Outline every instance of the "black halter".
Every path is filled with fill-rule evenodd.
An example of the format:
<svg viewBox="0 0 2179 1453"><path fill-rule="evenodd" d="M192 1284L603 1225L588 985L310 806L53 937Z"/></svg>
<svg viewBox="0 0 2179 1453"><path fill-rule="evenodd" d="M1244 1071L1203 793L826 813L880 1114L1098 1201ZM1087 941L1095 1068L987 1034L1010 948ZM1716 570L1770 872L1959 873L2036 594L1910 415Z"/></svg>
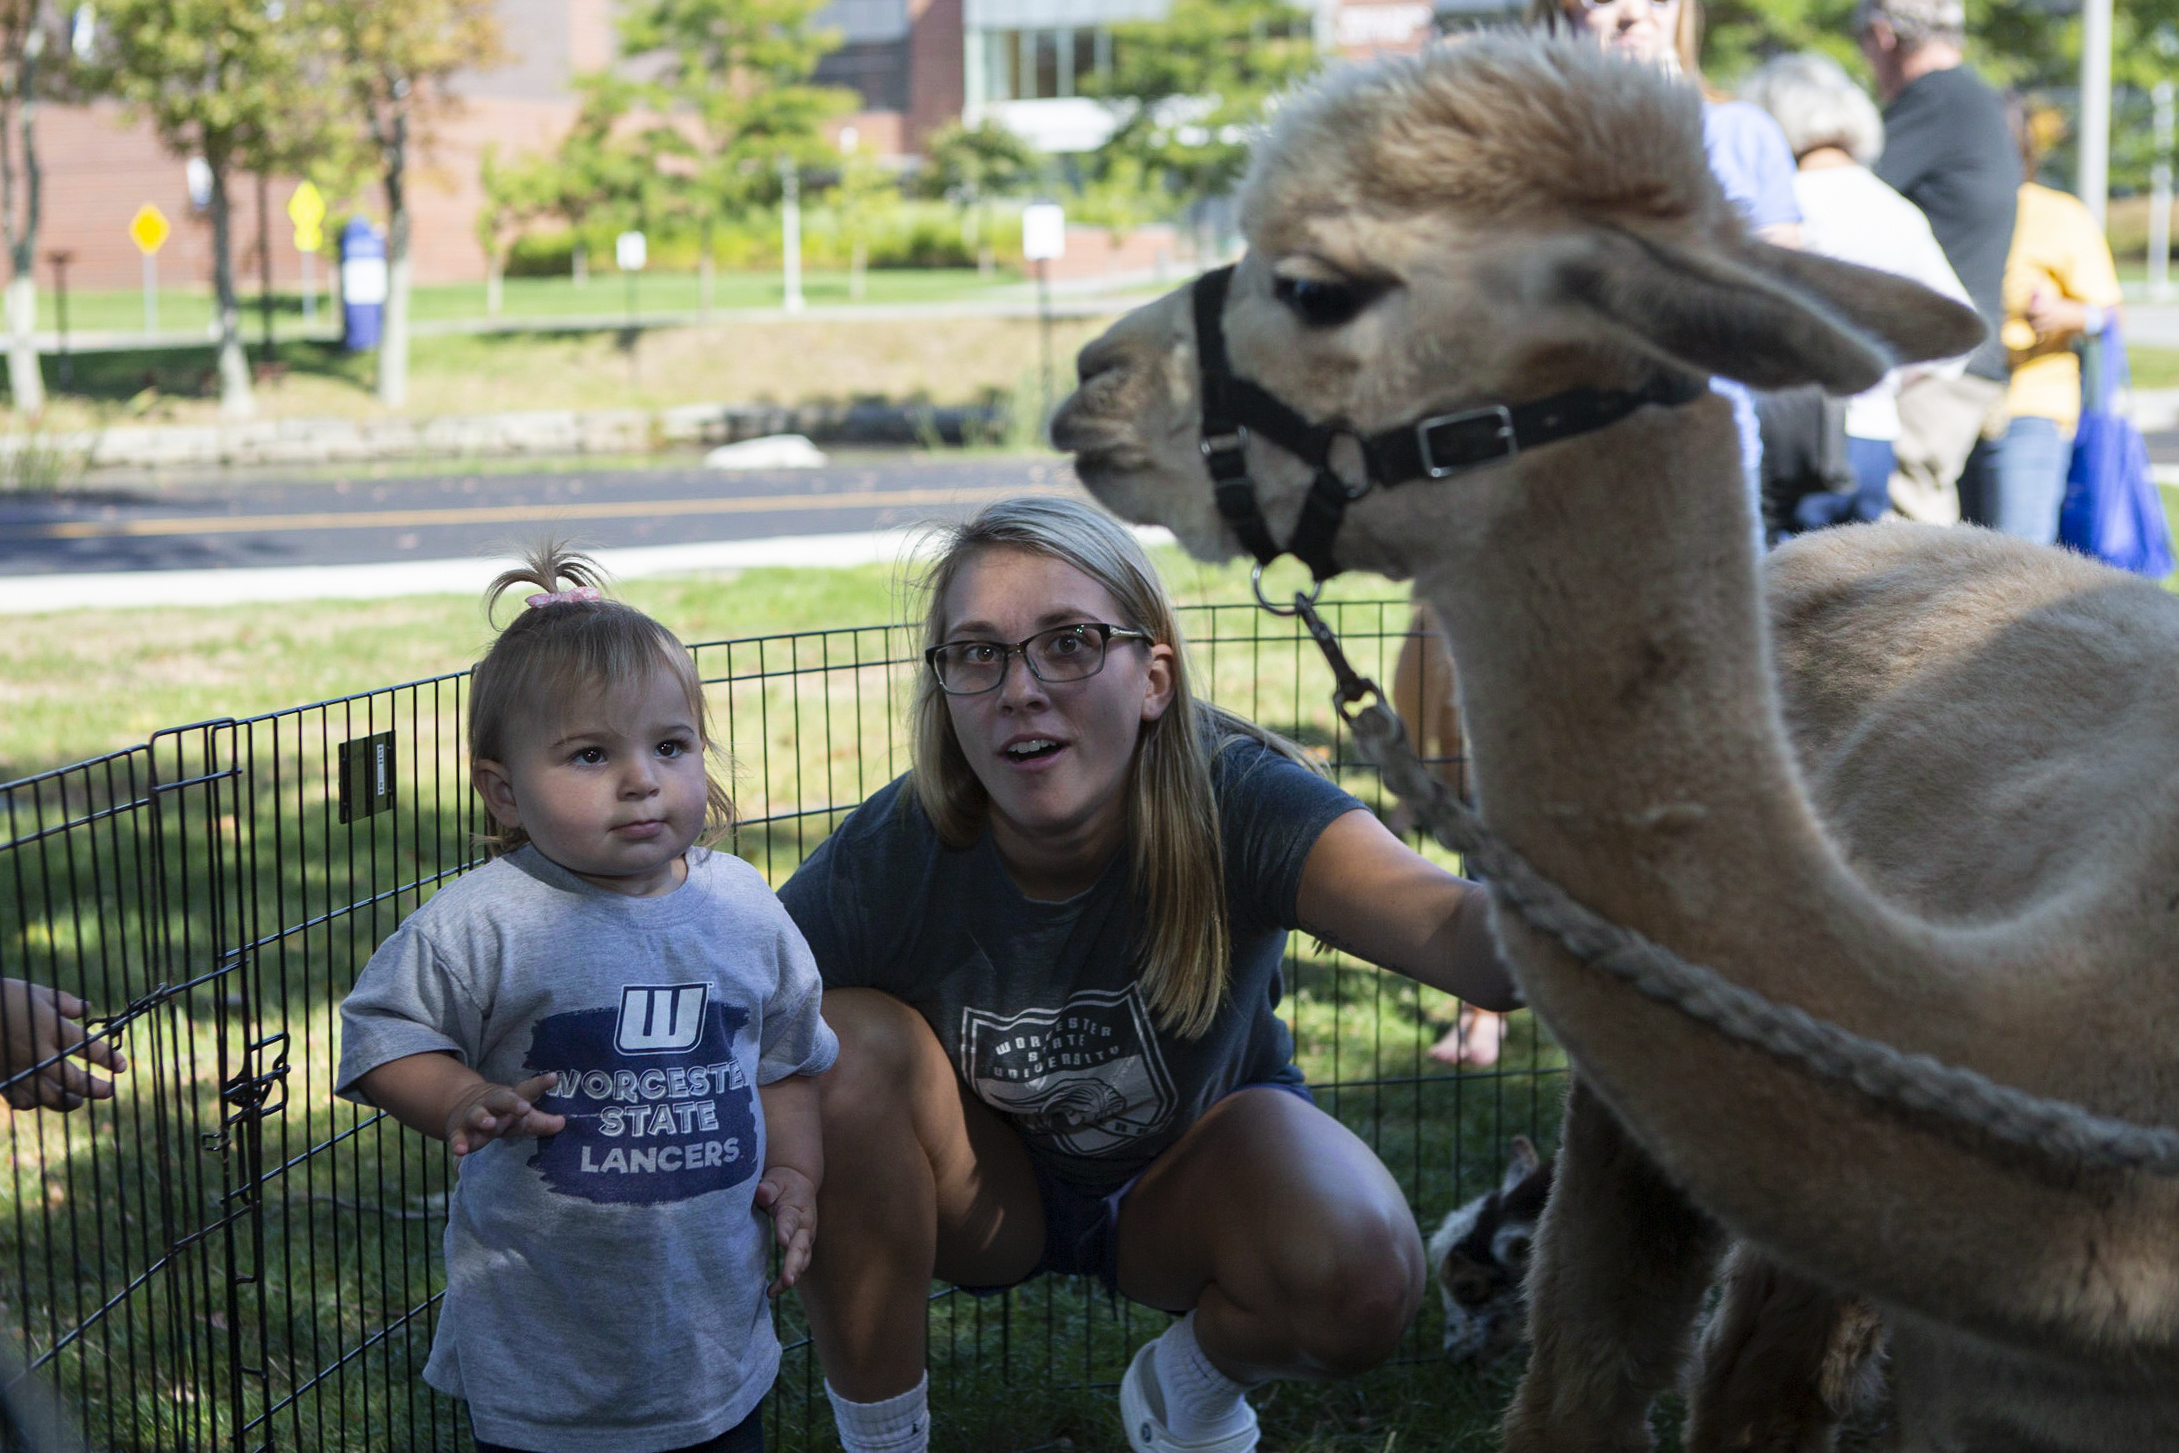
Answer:
<svg viewBox="0 0 2179 1453"><path fill-rule="evenodd" d="M1604 428L1651 404L1671 406L1687 403L1707 392L1701 380L1665 373L1638 390L1570 389L1529 403L1481 406L1424 418L1369 435L1339 420L1313 424L1263 387L1232 372L1223 337L1222 316L1234 270L1230 265L1203 274L1193 286L1193 300L1202 401L1201 448L1213 481L1220 515L1262 567L1290 552L1308 566L1318 583L1340 572L1331 550L1347 505L1374 489L1447 476L1481 464L1512 458L1522 450ZM1313 468L1313 478L1291 539L1283 547L1274 539L1259 506L1243 450L1252 431L1277 444ZM1331 450L1341 437L1355 443L1363 476L1351 484L1331 464Z"/></svg>

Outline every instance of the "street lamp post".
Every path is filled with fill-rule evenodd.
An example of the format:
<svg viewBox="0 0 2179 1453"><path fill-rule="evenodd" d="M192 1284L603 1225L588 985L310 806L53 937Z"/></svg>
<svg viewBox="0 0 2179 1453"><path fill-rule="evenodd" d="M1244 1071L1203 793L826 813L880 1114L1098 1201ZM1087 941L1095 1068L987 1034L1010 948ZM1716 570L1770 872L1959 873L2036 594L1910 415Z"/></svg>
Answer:
<svg viewBox="0 0 2179 1453"><path fill-rule="evenodd" d="M2081 107L2080 112L2078 192L2100 231L2106 224L2111 104L2111 66L2112 0L2084 0L2082 11L2082 49L2080 73Z"/></svg>

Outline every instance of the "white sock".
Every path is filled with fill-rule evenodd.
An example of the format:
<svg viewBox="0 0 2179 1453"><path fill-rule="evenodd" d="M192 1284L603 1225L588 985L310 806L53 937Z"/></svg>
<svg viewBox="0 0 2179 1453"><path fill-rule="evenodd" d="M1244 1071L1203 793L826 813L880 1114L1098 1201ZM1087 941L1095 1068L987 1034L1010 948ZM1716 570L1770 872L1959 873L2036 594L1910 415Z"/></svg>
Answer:
<svg viewBox="0 0 2179 1453"><path fill-rule="evenodd" d="M1166 1331L1155 1345L1154 1362L1158 1385L1164 1397L1166 1426L1175 1438L1188 1442L1207 1441L1238 1431L1251 1416L1244 1396L1249 1388L1225 1375L1207 1357L1195 1335L1193 1311Z"/></svg>
<svg viewBox="0 0 2179 1453"><path fill-rule="evenodd" d="M927 1408L928 1374L910 1391L873 1403L856 1403L843 1398L827 1380L825 1386L844 1453L927 1453L931 1426Z"/></svg>

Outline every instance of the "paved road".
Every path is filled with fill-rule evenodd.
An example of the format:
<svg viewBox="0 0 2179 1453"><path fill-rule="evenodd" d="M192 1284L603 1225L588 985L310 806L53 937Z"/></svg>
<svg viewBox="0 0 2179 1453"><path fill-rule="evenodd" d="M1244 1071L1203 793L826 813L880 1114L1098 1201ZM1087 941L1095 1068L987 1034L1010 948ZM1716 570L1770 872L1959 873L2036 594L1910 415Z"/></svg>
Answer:
<svg viewBox="0 0 2179 1453"><path fill-rule="evenodd" d="M46 498L0 498L0 577L66 573L345 565L462 558L554 532L596 548L671 545L896 529L932 519L958 518L991 499L1029 491L1078 491L1064 460L903 454L841 460L815 470L720 472L692 466L431 474L411 478L321 479L229 485L102 487Z"/></svg>

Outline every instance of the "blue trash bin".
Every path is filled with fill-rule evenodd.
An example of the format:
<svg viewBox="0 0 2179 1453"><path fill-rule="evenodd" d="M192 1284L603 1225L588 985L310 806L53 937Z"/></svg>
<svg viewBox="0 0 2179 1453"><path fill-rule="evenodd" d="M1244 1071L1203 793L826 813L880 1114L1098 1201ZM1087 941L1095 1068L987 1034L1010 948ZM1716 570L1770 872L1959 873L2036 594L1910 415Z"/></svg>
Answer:
<svg viewBox="0 0 2179 1453"><path fill-rule="evenodd" d="M343 308L343 344L347 352L374 350L380 342L388 285L384 236L364 218L357 215L347 223L341 235L341 292Z"/></svg>

